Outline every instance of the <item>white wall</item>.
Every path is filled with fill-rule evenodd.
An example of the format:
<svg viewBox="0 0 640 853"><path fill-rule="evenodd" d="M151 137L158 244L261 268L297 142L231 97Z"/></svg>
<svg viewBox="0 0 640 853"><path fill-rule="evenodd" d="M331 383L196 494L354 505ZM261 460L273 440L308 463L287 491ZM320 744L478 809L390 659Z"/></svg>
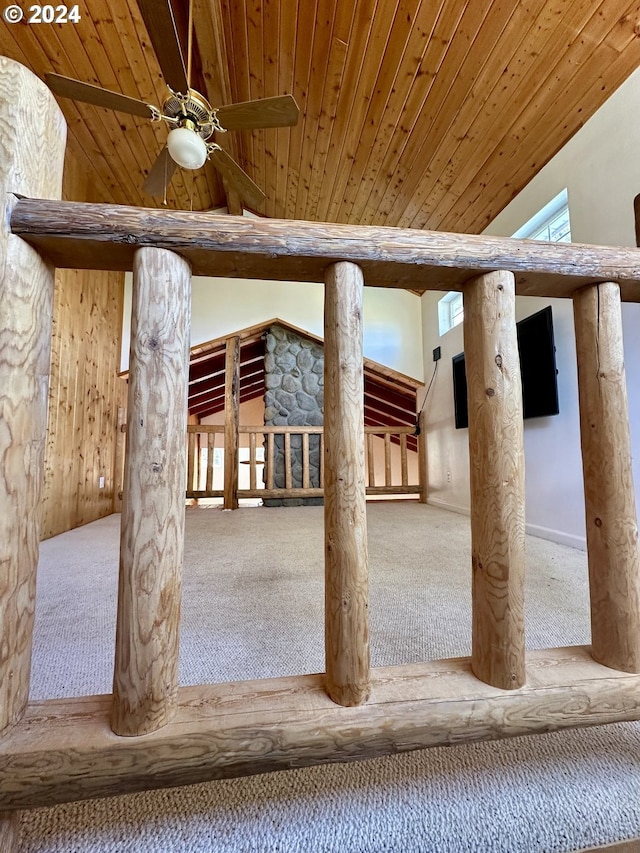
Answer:
<svg viewBox="0 0 640 853"><path fill-rule="evenodd" d="M568 192L573 242L635 246L633 199L640 189L640 70L635 72L569 142L492 223L485 233L509 237L566 186ZM517 298L517 320L551 303L553 308L557 358L560 412L558 416L525 421L527 525L529 532L584 548L585 525L579 440L579 422L572 305L568 299ZM466 513L469 507L468 431L454 429L451 357L464 349L460 326L439 339L437 325L437 302L442 294L428 293L422 297L426 381L433 370L432 349L441 344L443 357L427 405L428 419L430 500ZM629 397L636 495L640 494L640 304L623 305L626 374Z"/></svg>
<svg viewBox="0 0 640 853"><path fill-rule="evenodd" d="M194 277L192 292L192 321L191 346L197 345L276 317L323 338L323 310L324 288L323 284L219 278ZM365 287L364 300L364 353L366 357L419 380L423 380L423 354L420 298L406 290ZM125 303L122 342L122 371L128 368L130 336L131 288L131 275L127 274L125 284Z"/></svg>

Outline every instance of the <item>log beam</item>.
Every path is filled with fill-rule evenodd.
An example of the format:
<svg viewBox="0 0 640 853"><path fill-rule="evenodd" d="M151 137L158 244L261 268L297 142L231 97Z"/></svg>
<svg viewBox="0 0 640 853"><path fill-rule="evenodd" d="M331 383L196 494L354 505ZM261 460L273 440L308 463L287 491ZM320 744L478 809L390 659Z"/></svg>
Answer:
<svg viewBox="0 0 640 853"><path fill-rule="evenodd" d="M48 88L33 73L12 60L0 56L0 268L0 732L18 722L26 706L29 694L36 579L40 537L39 508L44 468L54 284L54 271L28 244L9 232L8 224L11 206L16 202L10 192L60 197L66 133L64 118Z"/></svg>
<svg viewBox="0 0 640 853"><path fill-rule="evenodd" d="M134 271L124 500L121 527L120 568L112 721L113 731L120 735L134 736L151 732L166 724L175 711L178 668L178 647L185 508L185 444L190 331L190 268L184 260L166 250L141 249L136 256Z"/></svg>
<svg viewBox="0 0 640 853"><path fill-rule="evenodd" d="M615 669L640 673L640 555L633 479L629 417L625 376L619 287L611 282L583 289L573 298L577 355L588 560L591 606L592 652L596 660Z"/></svg>
<svg viewBox="0 0 640 853"><path fill-rule="evenodd" d="M26 199L16 202L11 219L11 230L42 250L57 267L130 270L135 249L142 245L171 249L190 261L194 275L321 282L329 265L342 260L357 264L363 271L367 285L413 289L460 290L470 277L497 269L514 271L517 294L568 298L580 286L605 280L619 281L623 300L640 301L640 253L637 249L560 243L553 244L507 238L381 227L262 219L106 205Z"/></svg>
<svg viewBox="0 0 640 853"><path fill-rule="evenodd" d="M324 423L325 623L326 686L329 697L339 704L350 706L365 702L369 695L368 582L364 432L364 392L362 308L363 290L362 272L354 264L340 263L328 269L325 283L324 332L324 386L325 390Z"/></svg>
<svg viewBox="0 0 640 853"><path fill-rule="evenodd" d="M474 673L489 684L505 689L519 688L525 681L524 660L524 461L522 397L516 330L514 276L508 272L494 272L470 281L464 292L464 340L468 394L472 557L472 664Z"/></svg>
<svg viewBox="0 0 640 853"><path fill-rule="evenodd" d="M527 660L528 684L520 689L504 692L484 684L473 676L468 658L372 669L372 698L368 704L350 708L339 707L326 696L322 674L180 688L176 716L167 726L143 738L118 738L109 730L109 696L51 700L31 704L23 721L0 740L0 809L19 809L247 775L329 762L345 762L422 748L532 734L575 727L640 719L640 676L615 672L593 661L587 647L528 652Z"/></svg>
<svg viewBox="0 0 640 853"><path fill-rule="evenodd" d="M226 340L225 375L225 411L224 438L224 509L238 509L239 422L240 376L240 338L236 336Z"/></svg>

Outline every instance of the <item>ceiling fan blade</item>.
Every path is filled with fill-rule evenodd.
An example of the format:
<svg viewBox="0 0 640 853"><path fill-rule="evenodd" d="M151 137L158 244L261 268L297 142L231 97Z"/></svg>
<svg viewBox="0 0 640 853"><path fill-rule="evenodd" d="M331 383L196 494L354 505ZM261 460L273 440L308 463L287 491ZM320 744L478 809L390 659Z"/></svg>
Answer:
<svg viewBox="0 0 640 853"><path fill-rule="evenodd" d="M148 105L136 99L89 84L59 75L47 72L45 79L48 86L57 95L79 101L150 119L153 114Z"/></svg>
<svg viewBox="0 0 640 853"><path fill-rule="evenodd" d="M174 15L170 0L138 0L138 5L166 83L174 91L186 95L189 87L183 54L179 38Z"/></svg>
<svg viewBox="0 0 640 853"><path fill-rule="evenodd" d="M292 95L285 95L234 104L219 108L217 115L220 124L227 130L253 129L292 126L297 124L299 116L299 108Z"/></svg>
<svg viewBox="0 0 640 853"><path fill-rule="evenodd" d="M212 164L247 203L253 207L259 208L265 199L265 195L244 170L222 149L214 149L210 154L210 160Z"/></svg>
<svg viewBox="0 0 640 853"><path fill-rule="evenodd" d="M178 165L170 156L166 145L159 155L151 169L144 183L143 188L149 195L161 195L170 181Z"/></svg>

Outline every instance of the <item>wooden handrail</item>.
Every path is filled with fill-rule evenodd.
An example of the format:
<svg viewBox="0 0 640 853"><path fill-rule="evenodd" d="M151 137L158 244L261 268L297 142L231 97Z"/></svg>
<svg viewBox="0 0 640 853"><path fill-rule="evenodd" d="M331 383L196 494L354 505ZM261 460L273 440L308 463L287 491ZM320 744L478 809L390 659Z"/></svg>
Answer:
<svg viewBox="0 0 640 853"><path fill-rule="evenodd" d="M516 294L568 298L583 285L605 281L618 281L623 301L640 301L640 251L630 248L557 243L551 244L528 240L383 227L224 216L213 214L36 199L20 199L14 206L10 222L12 231L40 250L56 267L131 271L134 250L141 245L168 248L189 260L195 275L254 278L262 280L323 281L326 268L338 260L359 264L367 286L448 291L462 289L466 281L485 271L506 270L515 274Z"/></svg>
<svg viewBox="0 0 640 853"><path fill-rule="evenodd" d="M259 425L239 425L238 434L249 437L249 459L241 463L249 467L249 488L238 487L238 498L289 498L322 497L324 493L323 426ZM367 486L367 495L421 495L423 490L419 481L419 465L410 477L408 437L415 435L415 426L365 426ZM194 499L223 496L225 490L213 487L213 454L216 436L224 434L224 425L190 424L187 428L187 498ZM313 487L311 480L310 453L310 436L320 437L320 470L319 483ZM302 474L299 483L294 482L291 454L292 440L295 436L301 437L302 460ZM381 440L384 460L384 485L376 482L375 463L375 439ZM282 484L276 485L275 470L276 447L275 440L277 436L282 436L283 466ZM263 436L266 444L264 461L257 458L258 436ZM266 480L262 488L259 466L264 466ZM205 469L203 449L206 449L206 479L202 473Z"/></svg>

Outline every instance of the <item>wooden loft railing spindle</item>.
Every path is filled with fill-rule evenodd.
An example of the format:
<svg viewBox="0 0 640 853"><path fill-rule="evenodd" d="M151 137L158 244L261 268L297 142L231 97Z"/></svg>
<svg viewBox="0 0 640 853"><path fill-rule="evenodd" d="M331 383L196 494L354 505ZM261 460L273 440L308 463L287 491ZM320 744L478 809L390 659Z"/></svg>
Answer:
<svg viewBox="0 0 640 853"><path fill-rule="evenodd" d="M116 734L134 736L152 732L166 724L174 714L177 691L178 652L185 509L184 495L190 324L190 266L185 260L166 250L145 247L135 252L128 407L127 457L121 531L120 571L112 715L111 725Z"/></svg>
<svg viewBox="0 0 640 853"><path fill-rule="evenodd" d="M238 509L238 499L239 421L240 367L240 340L238 336L227 338L225 356L225 402L224 459L224 509Z"/></svg>
<svg viewBox="0 0 640 853"><path fill-rule="evenodd" d="M521 687L525 681L524 642L524 459L521 384L515 320L515 279L510 272L494 272L472 279L464 288L464 341L468 392L472 554L472 670L478 678L496 687L510 689Z"/></svg>
<svg viewBox="0 0 640 853"><path fill-rule="evenodd" d="M615 669L635 673L640 672L640 557L636 509L632 470L629 419L624 364L620 289L616 283L603 283L582 289L574 295L574 312L576 337L587 542L591 607L592 653L595 660Z"/></svg>
<svg viewBox="0 0 640 853"><path fill-rule="evenodd" d="M352 706L366 702L370 691L370 661L368 623L368 581L364 436L364 392L362 312L363 278L361 270L352 263L337 263L328 268L325 278L325 402L324 423L325 451L324 482L325 555L325 628L326 690L331 699L341 705Z"/></svg>
<svg viewBox="0 0 640 853"><path fill-rule="evenodd" d="M3 573L0 582L0 733L20 720L28 703L37 565L39 550L39 503L43 478L53 309L54 271L37 252L9 231L9 209L15 200L11 193L60 198L66 133L64 118L50 91L34 74L13 61L0 56L0 136L2 140L0 162L0 370L0 564Z"/></svg>

